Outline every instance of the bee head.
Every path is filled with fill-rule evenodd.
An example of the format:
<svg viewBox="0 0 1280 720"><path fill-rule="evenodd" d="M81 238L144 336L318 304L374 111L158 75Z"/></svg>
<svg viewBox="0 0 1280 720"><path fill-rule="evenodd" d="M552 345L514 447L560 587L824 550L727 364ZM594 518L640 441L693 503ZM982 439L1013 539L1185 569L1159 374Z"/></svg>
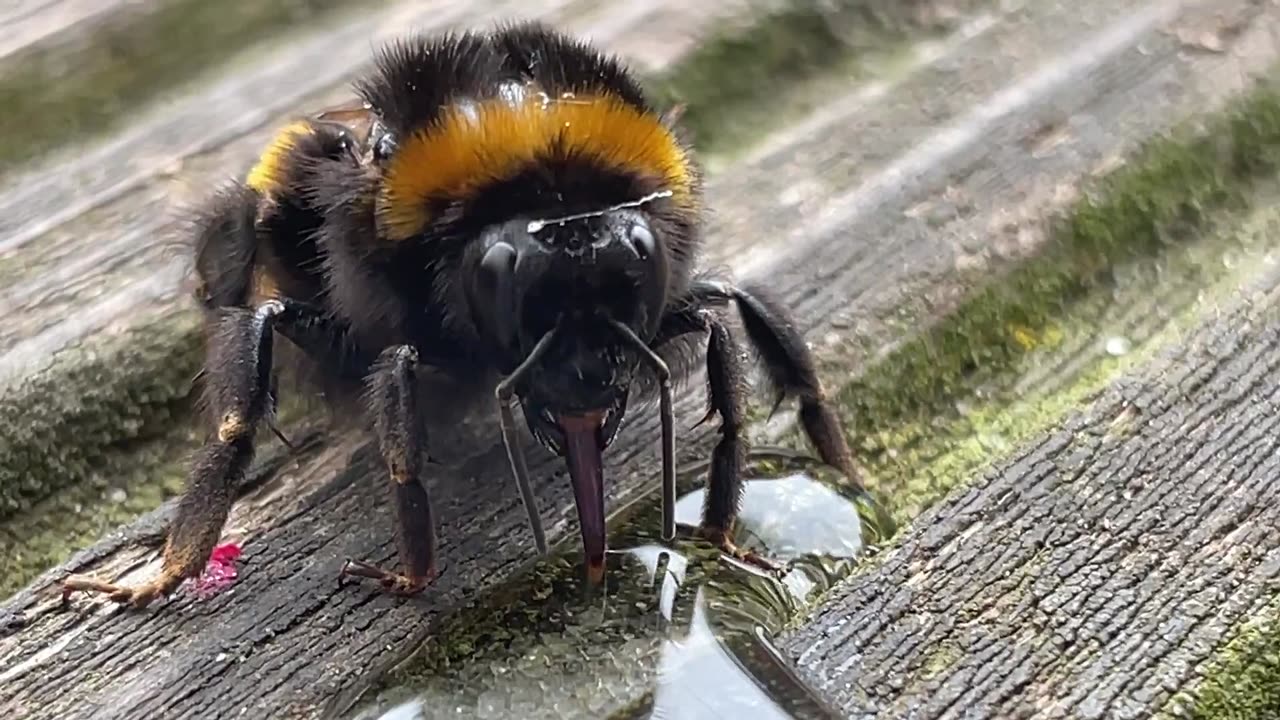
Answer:
<svg viewBox="0 0 1280 720"><path fill-rule="evenodd" d="M621 323L643 340L655 334L667 299L669 276L668 257L661 235L639 201L601 211L549 218L521 218L490 227L475 248L467 286L473 321L513 370L552 329L557 331L518 389L531 431L553 452L565 453L564 423L595 422L602 450L611 442L626 409L627 392L641 360L627 338L620 335L614 323Z"/></svg>
<svg viewBox="0 0 1280 720"><path fill-rule="evenodd" d="M651 219L638 202L601 211L546 219L524 218L489 227L474 252L467 289L474 322L520 379L515 389L531 432L544 446L566 459L586 540L590 568L602 572L604 547L603 452L613 441L626 412L629 390L642 362L638 345L655 335L667 300L669 273L667 250Z"/></svg>

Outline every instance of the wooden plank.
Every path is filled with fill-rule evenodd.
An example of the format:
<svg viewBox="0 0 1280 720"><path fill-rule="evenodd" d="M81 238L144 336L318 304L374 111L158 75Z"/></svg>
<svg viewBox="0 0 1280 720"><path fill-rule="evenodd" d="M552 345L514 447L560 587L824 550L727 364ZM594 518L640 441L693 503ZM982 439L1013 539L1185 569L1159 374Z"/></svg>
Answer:
<svg viewBox="0 0 1280 720"><path fill-rule="evenodd" d="M782 639L781 648L801 669L802 676L848 718L932 718L955 717L1118 718L1149 717L1201 676L1204 664L1238 624L1269 606L1280 571L1280 487L1277 483L1280 391L1280 272L1273 263L1222 307L1208 307L1205 320L1152 363L1124 376L1084 409L1020 449L969 486L920 516L907 537L873 567L838 590L811 619ZM1266 205L1250 223L1255 232L1269 232L1280 216Z"/></svg>
<svg viewBox="0 0 1280 720"><path fill-rule="evenodd" d="M151 3L140 3L129 0L17 0L0 9L0 61L29 48L52 41L65 42L69 36L81 37L90 32L94 26L106 18L131 9L143 9Z"/></svg>
<svg viewBox="0 0 1280 720"><path fill-rule="evenodd" d="M724 193L737 183L756 190L716 225L714 261L741 257L769 269L771 282L798 311L802 325L836 373L864 358L848 328L880 341L901 332L889 315L915 297L945 308L961 283L958 258L980 252L991 269L1001 257L966 223L939 233L903 214L925 200L946 198L950 186L975 199L965 221L987 223L1002 206L1050 209L1056 185L1077 182L1098 165L1179 119L1213 106L1234 90L1217 56L1185 55L1178 40L1160 31L1165 22L1221 7L1221 3L1039 3L1023 16L1041 35L1012 34L971 39L986 51L926 67L866 108L847 101L850 114L819 125L822 132L774 145L759 157L725 173ZM245 533L248 564L234 589L205 603L182 597L151 612L119 615L99 602L60 612L53 585L63 572L91 569L130 581L154 571L154 533L76 557L3 605L1 626L13 629L0 642L0 707L20 717L126 717L321 716L326 703L340 704L420 641L460 603L515 574L532 556L520 501L513 493L490 413L479 412L441 438L440 449L457 451L430 489L441 502L443 577L421 602L401 602L362 587L337 588L333 576L346 556L384 562L394 557L382 480L360 438L349 438L304 456L239 502L230 526ZM653 489L655 418L636 417L609 460L609 504L615 507ZM572 539L572 501L555 463L540 458L533 471L550 540ZM1071 148L1047 154L1032 153L1026 141L1048 122L1066 120L1080 132ZM702 391L695 377L676 405L682 430L704 414ZM705 455L713 428L680 433L684 459ZM1027 66L991 62L1022 37ZM956 84L953 69L967 61L994 73ZM941 88L951 91L923 118L920 101Z"/></svg>

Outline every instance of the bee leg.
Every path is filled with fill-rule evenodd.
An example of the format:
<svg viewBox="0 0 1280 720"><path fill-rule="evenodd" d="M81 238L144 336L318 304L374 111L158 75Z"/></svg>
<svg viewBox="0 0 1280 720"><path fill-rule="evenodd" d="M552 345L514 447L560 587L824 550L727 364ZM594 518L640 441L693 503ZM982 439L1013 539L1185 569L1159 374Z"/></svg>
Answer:
<svg viewBox="0 0 1280 720"><path fill-rule="evenodd" d="M416 406L415 375L418 355L412 347L403 344L383 351L368 380L369 396L375 429L381 452L389 470L396 509L399 557L406 573L395 573L361 561L348 560L341 573L342 578L349 575L375 579L389 592L400 595L416 595L436 579L436 534L430 502L420 476L426 447L426 433Z"/></svg>
<svg viewBox="0 0 1280 720"><path fill-rule="evenodd" d="M699 425L718 415L721 419L720 438L713 451L701 523L698 527L680 526L681 534L707 540L724 553L740 561L778 575L785 571L781 565L752 551L738 547L734 541L732 529L740 507L743 487L742 475L746 452L746 441L744 437L746 385L741 349L729 327L716 318L708 306L728 297L713 295L709 297L694 297L692 303L664 317L653 347L657 351L673 351L667 344L697 334L707 333L706 357L709 409ZM683 352L685 348L677 345L674 352Z"/></svg>
<svg viewBox="0 0 1280 720"><path fill-rule="evenodd" d="M707 367L709 391L709 418L714 414L721 418L720 438L713 451L701 526L694 533L714 544L725 554L774 574L782 574L784 567L754 552L740 548L734 543L732 530L740 506L743 488L742 476L746 452L746 442L744 437L746 384L740 348L729 328L718 320L708 319Z"/></svg>
<svg viewBox="0 0 1280 720"><path fill-rule="evenodd" d="M736 304L751 342L761 356L772 384L776 389L774 411L789 396L798 397L800 406L798 414L803 429L824 463L840 471L858 489L862 489L862 483L838 416L818 377L813 356L801 334L788 314L762 292L738 287L727 287Z"/></svg>
<svg viewBox="0 0 1280 720"><path fill-rule="evenodd" d="M206 396L219 418L215 435L206 442L196 458L166 542L161 576L148 583L130 588L88 578L70 577L63 582L64 600L72 591L81 590L105 593L116 602L140 608L176 589L186 579L196 577L203 571L218 540L235 498L236 488L252 460L254 452L253 435L258 424L266 419L274 402L270 396L271 380L273 327L287 310L282 302L269 300L254 310L239 307L224 309L213 336L205 372Z"/></svg>

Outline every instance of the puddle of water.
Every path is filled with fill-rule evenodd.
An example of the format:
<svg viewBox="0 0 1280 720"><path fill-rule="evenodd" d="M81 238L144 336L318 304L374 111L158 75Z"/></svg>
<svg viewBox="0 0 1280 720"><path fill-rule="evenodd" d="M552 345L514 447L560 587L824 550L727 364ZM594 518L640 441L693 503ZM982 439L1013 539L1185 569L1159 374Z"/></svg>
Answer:
<svg viewBox="0 0 1280 720"><path fill-rule="evenodd" d="M839 717L807 689L768 639L818 595L852 572L859 558L884 537L872 502L841 486L836 473L810 460L764 452L752 454L737 532L738 543L791 565L781 581L724 557L704 543L678 539L669 546L657 540L658 508L645 508L612 534L606 588L592 592L581 580L574 553L546 560L529 576L486 597L482 604L461 610L415 656L391 673L381 688L346 717L352 720L431 720L435 718L603 718L641 720L666 718L760 720ZM681 497L676 514L678 523L693 525L699 522L704 491L700 488ZM701 478L705 467L683 471Z"/></svg>

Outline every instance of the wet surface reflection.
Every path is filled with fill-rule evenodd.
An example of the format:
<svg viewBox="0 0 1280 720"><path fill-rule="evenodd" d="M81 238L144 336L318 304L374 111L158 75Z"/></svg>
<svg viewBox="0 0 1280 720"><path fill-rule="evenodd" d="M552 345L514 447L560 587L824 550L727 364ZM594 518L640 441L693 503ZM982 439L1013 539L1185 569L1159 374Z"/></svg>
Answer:
<svg viewBox="0 0 1280 720"><path fill-rule="evenodd" d="M868 499L839 485L836 474L810 460L754 454L737 531L738 543L790 563L789 573L781 581L721 555L704 542L678 540L669 547L656 540L658 508L646 509L621 522L611 541L606 587L592 592L581 582L575 553L550 559L527 577L482 599L482 605L462 611L348 717L358 720L428 720L436 718L609 718L632 720L668 718L756 720L839 717L814 696L770 645L769 638L817 596L850 573L866 547L884 534ZM694 526L700 519L703 490L683 495L677 507L677 522Z"/></svg>

